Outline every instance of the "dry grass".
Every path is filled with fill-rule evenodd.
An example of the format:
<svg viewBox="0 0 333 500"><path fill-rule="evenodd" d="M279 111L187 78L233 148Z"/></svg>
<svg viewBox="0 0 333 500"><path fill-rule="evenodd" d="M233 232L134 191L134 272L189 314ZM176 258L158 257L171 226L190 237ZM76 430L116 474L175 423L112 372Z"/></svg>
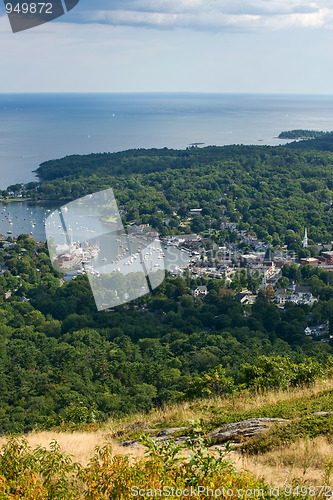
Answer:
<svg viewBox="0 0 333 500"><path fill-rule="evenodd" d="M103 446L106 442L111 443L114 454L128 455L135 457L144 455L144 447L140 446L131 448L126 448L118 445L114 439L110 439L108 433L102 431L88 432L74 432L70 433L62 432L42 431L44 432L31 432L24 436L27 440L32 449L41 446L49 449L49 446L52 440L56 440L60 446L62 451L67 453L73 456L73 461L78 462L85 466L94 454L96 446ZM6 442L6 437L0 437L0 447Z"/></svg>
<svg viewBox="0 0 333 500"><path fill-rule="evenodd" d="M292 478L300 478L305 481L307 480L310 485L319 486L323 484L324 470L324 464L328 458L333 458L333 439L321 436L311 440L305 439L301 439L287 446L282 446L264 454L256 456L243 456L236 452L232 454L232 458L237 464L239 468L244 468L250 470L257 479L261 478L270 483L279 486L292 485Z"/></svg>
<svg viewBox="0 0 333 500"><path fill-rule="evenodd" d="M291 401L310 397L328 389L333 389L333 379L325 381L320 381L308 388L301 388L284 391L270 392L259 394L243 393L232 398L220 398L200 400L168 406L152 411L148 414L139 413L120 419L111 419L98 430L87 432L80 431L68 432L46 431L29 433L25 437L32 449L39 445L48 448L51 441L56 440L63 451L73 456L73 460L85 465L94 454L96 446L103 446L106 442L111 443L114 454L127 455L131 458L143 457L145 448L140 445L129 447L119 446L118 442L133 437L133 433L139 434L148 429L159 429L169 427L189 426L189 420L196 420L200 419L209 420L219 410L237 412L243 412L284 401ZM279 447L263 455L253 456L243 456L236 450L231 452L230 457L237 464L239 469L245 468L251 471L257 479L262 478L268 483L278 486L290 485L293 478L301 478L308 481L312 485L319 485L323 483L324 468L323 464L328 457L333 457L333 438L321 437L311 440L302 439L287 446ZM0 437L0 448L5 442L7 437Z"/></svg>
<svg viewBox="0 0 333 500"><path fill-rule="evenodd" d="M253 456L243 456L237 451L233 451L227 456L237 465L238 469L247 469L258 479L262 479L266 482L278 486L291 485L293 478L300 478L307 481L314 486L323 484L324 464L328 457L333 457L333 441L323 437L319 437L313 440L302 439L288 446L279 447L263 455ZM73 456L73 461L80 462L84 467L95 452L95 446L103 446L106 442L111 443L114 454L126 455L133 459L143 457L145 448L140 445L128 448L119 446L114 439L110 439L109 434L103 431L92 432L75 432L71 433L46 431L48 432L29 433L25 436L32 448L39 445L48 448L50 443L54 438L58 443L63 451ZM0 446L5 442L6 438L0 438ZM184 451L183 455L187 455L189 451Z"/></svg>
<svg viewBox="0 0 333 500"><path fill-rule="evenodd" d="M150 428L161 428L166 426L184 426L188 425L189 420L194 420L203 419L208 420L213 417L217 410L237 412L245 412L254 409L259 409L264 406L271 405L283 401L291 401L310 397L326 390L333 389L333 378L325 381L319 381L310 387L298 388L294 388L282 391L272 391L254 394L249 392L244 392L232 398L226 397L198 400L186 403L181 403L152 410L149 415L140 413L134 414L125 419L117 420L110 420L102 427L115 436L125 428L137 423L143 427L147 426Z"/></svg>

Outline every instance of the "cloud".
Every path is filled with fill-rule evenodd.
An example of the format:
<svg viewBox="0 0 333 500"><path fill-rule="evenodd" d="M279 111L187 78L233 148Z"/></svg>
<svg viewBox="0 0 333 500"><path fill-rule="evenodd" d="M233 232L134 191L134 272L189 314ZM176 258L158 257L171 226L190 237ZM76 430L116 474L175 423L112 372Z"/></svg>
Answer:
<svg viewBox="0 0 333 500"><path fill-rule="evenodd" d="M78 22L106 24L114 26L149 27L160 29L167 29L182 28L196 30L221 30L230 29L253 30L274 30L297 27L308 28L331 28L333 24L333 9L331 1L325 0L312 1L290 0L193 0L114 0L110 5L110 1L101 0L95 2L96 10L91 9L91 4L85 4L85 0L81 10L77 9Z"/></svg>

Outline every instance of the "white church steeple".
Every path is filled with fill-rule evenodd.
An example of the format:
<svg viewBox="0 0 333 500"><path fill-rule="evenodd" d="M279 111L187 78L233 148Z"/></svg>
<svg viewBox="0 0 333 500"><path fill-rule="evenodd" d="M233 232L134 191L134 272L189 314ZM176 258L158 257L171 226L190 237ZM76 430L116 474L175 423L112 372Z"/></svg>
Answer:
<svg viewBox="0 0 333 500"><path fill-rule="evenodd" d="M305 228L304 236L303 241L303 248L307 248L308 246L307 228Z"/></svg>

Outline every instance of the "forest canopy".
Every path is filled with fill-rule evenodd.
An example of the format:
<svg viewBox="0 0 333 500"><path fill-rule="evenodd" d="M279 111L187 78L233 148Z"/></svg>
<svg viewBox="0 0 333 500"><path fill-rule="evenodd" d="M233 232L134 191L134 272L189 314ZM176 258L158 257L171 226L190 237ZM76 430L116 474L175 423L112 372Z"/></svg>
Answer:
<svg viewBox="0 0 333 500"><path fill-rule="evenodd" d="M328 243L332 240L333 224L332 212L333 192L333 133L327 133L313 140L296 142L283 146L210 146L202 148L191 147L185 150L159 149L139 149L122 152L71 156L43 163L37 171L41 181L37 187L25 186L25 194L32 199L66 201L111 187L114 191L120 209L124 212L123 223L132 223L138 220L151 225L164 235L185 232L201 232L212 228L218 230L224 220L233 222L256 237L274 245L285 244L292 250L299 251L306 226L311 240L316 243ZM190 209L203 209L200 215L189 222ZM171 222L167 227L164 223L165 218L170 218Z"/></svg>

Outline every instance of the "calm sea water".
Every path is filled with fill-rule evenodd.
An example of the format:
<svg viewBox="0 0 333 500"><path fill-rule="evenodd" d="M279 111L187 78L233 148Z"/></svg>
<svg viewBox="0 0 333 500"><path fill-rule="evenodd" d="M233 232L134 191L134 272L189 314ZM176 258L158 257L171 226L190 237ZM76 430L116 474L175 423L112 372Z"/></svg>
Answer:
<svg viewBox="0 0 333 500"><path fill-rule="evenodd" d="M112 152L134 148L165 147L182 149L194 142L202 142L206 145L247 144L264 144L275 145L283 142L275 138L283 130L300 128L323 130L333 130L333 96L294 96L207 94L34 94L0 94L0 188L4 189L10 184L35 180L34 170L41 162L71 154L87 154L93 152ZM25 231L39 237L44 233L40 224L45 215L47 207L9 204L3 214L9 217L0 217L0 233L5 233L10 229L14 235ZM29 212L29 225L23 215ZM37 220L33 228L31 222L33 217ZM14 223L9 226L9 218Z"/></svg>

